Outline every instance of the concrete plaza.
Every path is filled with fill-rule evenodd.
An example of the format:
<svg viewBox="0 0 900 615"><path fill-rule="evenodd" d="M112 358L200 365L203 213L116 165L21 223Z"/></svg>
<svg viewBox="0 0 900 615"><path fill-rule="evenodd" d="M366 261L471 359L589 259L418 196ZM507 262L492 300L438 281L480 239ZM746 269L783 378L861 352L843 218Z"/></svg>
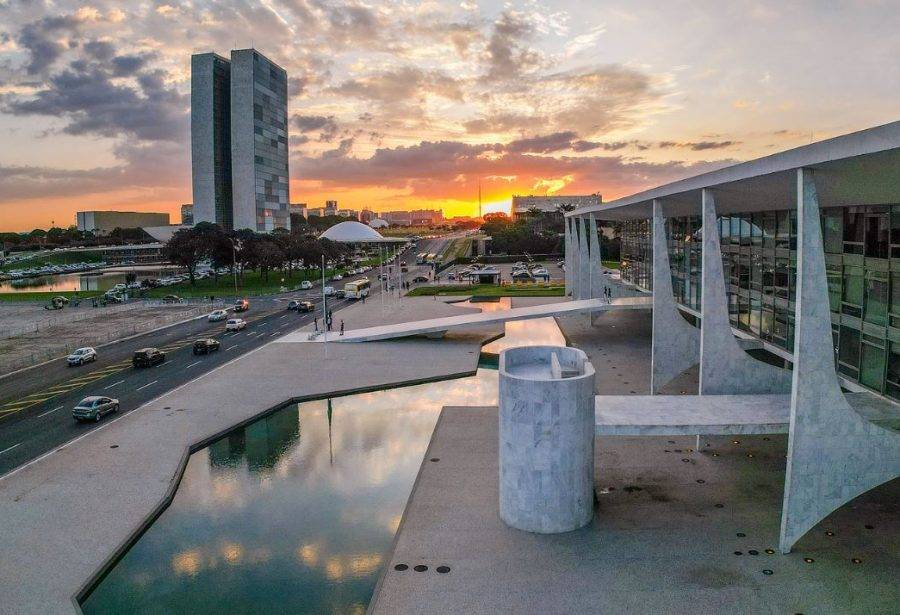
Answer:
<svg viewBox="0 0 900 615"><path fill-rule="evenodd" d="M777 553L787 442L786 435L711 436L702 438L702 452L695 451L695 437L597 437L595 452L596 514L591 526L561 535L536 535L508 528L498 516L497 408L444 408L409 501L390 561L370 606L370 613L520 613L524 612L695 613L726 611L761 613L891 613L900 599L894 572L899 567L898 508L900 485L895 480L862 496L832 514L799 541L790 555ZM587 352L597 369L596 386L598 394L631 394L649 390L650 318L643 312L620 312L603 315L592 329L585 315L558 319L571 344ZM697 388L688 372L666 387L669 393L688 393Z"/></svg>

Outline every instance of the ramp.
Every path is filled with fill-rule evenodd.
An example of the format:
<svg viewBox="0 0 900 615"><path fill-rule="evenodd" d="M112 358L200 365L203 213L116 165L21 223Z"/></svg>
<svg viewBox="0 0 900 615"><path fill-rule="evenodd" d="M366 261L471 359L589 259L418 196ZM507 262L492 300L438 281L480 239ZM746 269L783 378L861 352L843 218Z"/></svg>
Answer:
<svg viewBox="0 0 900 615"><path fill-rule="evenodd" d="M484 312L371 327L345 331L343 337L332 331L328 336L328 342L364 342L391 339L415 335L430 335L441 334L453 328L478 326L520 320L585 313L599 313L616 310L652 309L652 297L646 297L626 297L614 299L610 302L604 299L590 299L516 308L503 311ZM276 343L317 342L324 342L323 335L309 340L309 332L296 332L280 338Z"/></svg>

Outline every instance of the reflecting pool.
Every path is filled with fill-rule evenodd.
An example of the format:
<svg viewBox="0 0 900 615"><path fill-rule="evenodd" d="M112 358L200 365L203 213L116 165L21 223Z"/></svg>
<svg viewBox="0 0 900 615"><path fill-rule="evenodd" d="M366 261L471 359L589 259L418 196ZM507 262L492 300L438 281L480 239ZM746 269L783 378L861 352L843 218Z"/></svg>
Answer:
<svg viewBox="0 0 900 615"><path fill-rule="evenodd" d="M491 405L497 403L497 372L482 368L472 377L295 404L231 433L191 456L174 500L82 604L85 613L137 612L189 613L364 612L392 542L413 483L442 405ZM530 344L529 331L540 332L535 343L547 343L550 327L509 323L506 330L516 345ZM548 319L557 335L562 339L554 320Z"/></svg>

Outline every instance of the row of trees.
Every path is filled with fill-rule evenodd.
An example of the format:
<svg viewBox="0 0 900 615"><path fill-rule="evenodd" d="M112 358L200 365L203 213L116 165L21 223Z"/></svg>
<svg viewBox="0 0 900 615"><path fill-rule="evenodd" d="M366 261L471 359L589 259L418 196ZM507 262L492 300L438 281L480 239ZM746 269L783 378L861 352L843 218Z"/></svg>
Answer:
<svg viewBox="0 0 900 615"><path fill-rule="evenodd" d="M350 250L345 245L299 233L278 230L270 234L260 234L247 229L230 232L223 231L217 224L202 222L191 228L178 230L166 245L165 254L168 260L187 269L191 284L194 284L197 266L208 259L214 268L228 267L242 280L245 269L258 270L267 282L271 270L283 270L290 279L298 266L313 267L319 264L323 256L328 260L336 261L348 255Z"/></svg>
<svg viewBox="0 0 900 615"><path fill-rule="evenodd" d="M52 227L46 230L42 229L34 229L28 232L0 232L0 247L5 250L18 251L38 250L48 248L78 246L93 246L103 244L139 243L153 241L152 237L140 228L117 228L105 236L96 236L90 231L79 231L74 224L66 228L58 227Z"/></svg>
<svg viewBox="0 0 900 615"><path fill-rule="evenodd" d="M497 254L541 254L562 253L564 249L564 214L567 209L556 212L545 212L534 208L513 220L503 213L492 213L484 216L485 221L481 228L484 233L492 237L492 251ZM609 232L600 232L601 252L605 260L620 260L620 243L618 224L614 223Z"/></svg>

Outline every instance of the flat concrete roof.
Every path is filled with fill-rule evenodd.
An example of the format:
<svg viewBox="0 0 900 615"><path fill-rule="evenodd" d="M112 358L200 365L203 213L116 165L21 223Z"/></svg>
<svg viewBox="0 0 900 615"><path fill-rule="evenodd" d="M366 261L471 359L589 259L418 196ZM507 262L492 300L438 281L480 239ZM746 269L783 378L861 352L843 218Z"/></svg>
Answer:
<svg viewBox="0 0 900 615"><path fill-rule="evenodd" d="M652 217L652 200L661 199L666 216L699 214L700 193L703 188L715 188L718 214L795 208L796 180L793 171L799 168L814 168L821 207L896 203L900 198L900 121L898 121L806 145L670 183L599 205L577 208L565 216L578 216L590 213L601 220L617 220Z"/></svg>

